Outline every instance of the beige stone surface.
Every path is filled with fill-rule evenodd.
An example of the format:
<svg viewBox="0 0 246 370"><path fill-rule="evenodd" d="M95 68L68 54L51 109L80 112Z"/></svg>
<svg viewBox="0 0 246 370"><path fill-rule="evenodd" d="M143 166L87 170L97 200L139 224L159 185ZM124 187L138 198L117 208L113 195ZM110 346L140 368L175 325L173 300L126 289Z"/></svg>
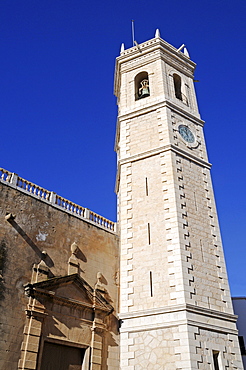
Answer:
<svg viewBox="0 0 246 370"><path fill-rule="evenodd" d="M242 369L236 335L235 318L233 313L210 174L210 170L203 133L203 122L199 114L193 82L193 76L195 65L189 58L158 37L133 48L122 51L116 63L115 92L118 98L118 122L116 147L118 159L118 191L120 247L120 271L121 293L120 297L121 339L121 369L205 369L212 368L212 351L220 351L221 368ZM135 90L135 82L139 73L144 73L148 78L150 96L136 100ZM190 142L186 141L179 132L179 125L187 126L195 139ZM174 73L180 77L180 95L177 99L174 83ZM232 340L228 341L228 335L233 336Z"/></svg>
<svg viewBox="0 0 246 370"><path fill-rule="evenodd" d="M80 320L78 311L65 306L56 306L52 305L45 308L46 315L40 328L35 324L30 325L30 320L26 316L25 311L28 307L29 298L25 296L23 286L28 283L50 278L63 276L68 274L68 262L71 255L71 243L76 242L78 249L77 254L72 256L79 267L79 275L94 287L98 280L97 275L100 271L102 278L103 293L114 307L116 311L106 319L106 329L103 335L103 368L107 367L107 361L116 361L118 350L118 341L116 312L118 303L118 283L117 279L118 271L118 240L116 235L93 225L67 213L57 209L46 203L4 184L0 182L0 261L3 278L1 282L0 319L0 366L1 370L16 369L21 349L25 350L28 341L28 351L25 356L25 368L36 368L37 350L40 345L40 337L50 340L79 345L91 346L91 329L90 324ZM65 292L74 296L75 300L82 299L81 292L69 291L70 288L61 287L57 294L64 296ZM10 212L16 215L12 224L5 220L5 215ZM42 251L46 251L45 265L39 265L42 257ZM35 272L33 276L33 266L37 266ZM64 317L68 317L68 322L64 321ZM40 320L35 322L40 324Z"/></svg>

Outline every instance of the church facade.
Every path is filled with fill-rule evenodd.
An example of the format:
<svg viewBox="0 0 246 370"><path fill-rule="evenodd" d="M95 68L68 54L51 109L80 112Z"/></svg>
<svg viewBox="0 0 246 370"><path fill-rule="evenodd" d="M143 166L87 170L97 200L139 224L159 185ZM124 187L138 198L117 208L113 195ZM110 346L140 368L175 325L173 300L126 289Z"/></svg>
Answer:
<svg viewBox="0 0 246 370"><path fill-rule="evenodd" d="M149 369L181 370L210 369L243 369L237 335L236 318L233 312L217 216L203 131L204 123L199 114L193 82L195 65L184 46L177 49L163 40L158 31L153 39L126 50L122 46L120 56L116 59L115 80L115 93L118 105L118 114L116 138L117 166L118 223L114 223L57 195L2 169L1 174L1 212L0 269L2 273L0 303L1 314L0 369L75 370L124 369L134 370Z"/></svg>

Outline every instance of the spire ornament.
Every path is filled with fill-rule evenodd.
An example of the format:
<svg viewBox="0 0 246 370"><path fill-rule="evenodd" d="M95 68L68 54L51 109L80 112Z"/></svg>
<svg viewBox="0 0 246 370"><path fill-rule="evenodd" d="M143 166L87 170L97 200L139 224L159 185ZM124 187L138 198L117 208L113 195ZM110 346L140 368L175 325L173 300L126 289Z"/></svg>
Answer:
<svg viewBox="0 0 246 370"><path fill-rule="evenodd" d="M190 58L189 53L186 47L185 47L183 52L186 57Z"/></svg>
<svg viewBox="0 0 246 370"><path fill-rule="evenodd" d="M120 53L124 52L125 48L124 43L122 43L121 46Z"/></svg>
<svg viewBox="0 0 246 370"><path fill-rule="evenodd" d="M160 32L158 28L157 27L155 34L155 38L160 38Z"/></svg>

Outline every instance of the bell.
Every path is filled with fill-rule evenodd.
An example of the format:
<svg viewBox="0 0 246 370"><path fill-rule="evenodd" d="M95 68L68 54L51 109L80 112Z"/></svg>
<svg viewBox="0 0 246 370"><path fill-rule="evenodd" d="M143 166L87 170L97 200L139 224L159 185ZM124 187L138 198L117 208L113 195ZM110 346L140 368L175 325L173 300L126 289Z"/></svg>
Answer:
<svg viewBox="0 0 246 370"><path fill-rule="evenodd" d="M139 89L139 98L143 98L148 96L150 95L148 83L148 80L144 79L146 80L141 81L140 83L141 87Z"/></svg>
<svg viewBox="0 0 246 370"><path fill-rule="evenodd" d="M141 96L142 97L149 96L150 95L148 87L146 87L142 89L140 97Z"/></svg>

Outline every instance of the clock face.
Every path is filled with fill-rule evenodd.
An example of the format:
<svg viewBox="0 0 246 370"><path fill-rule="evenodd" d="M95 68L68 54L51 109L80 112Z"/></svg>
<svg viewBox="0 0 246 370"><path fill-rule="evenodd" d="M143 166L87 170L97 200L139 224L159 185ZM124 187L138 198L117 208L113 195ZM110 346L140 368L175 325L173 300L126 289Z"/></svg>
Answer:
<svg viewBox="0 0 246 370"><path fill-rule="evenodd" d="M195 137L191 130L187 127L189 126L182 125L179 125L178 130L180 134L185 141L189 143L194 143L195 141Z"/></svg>

